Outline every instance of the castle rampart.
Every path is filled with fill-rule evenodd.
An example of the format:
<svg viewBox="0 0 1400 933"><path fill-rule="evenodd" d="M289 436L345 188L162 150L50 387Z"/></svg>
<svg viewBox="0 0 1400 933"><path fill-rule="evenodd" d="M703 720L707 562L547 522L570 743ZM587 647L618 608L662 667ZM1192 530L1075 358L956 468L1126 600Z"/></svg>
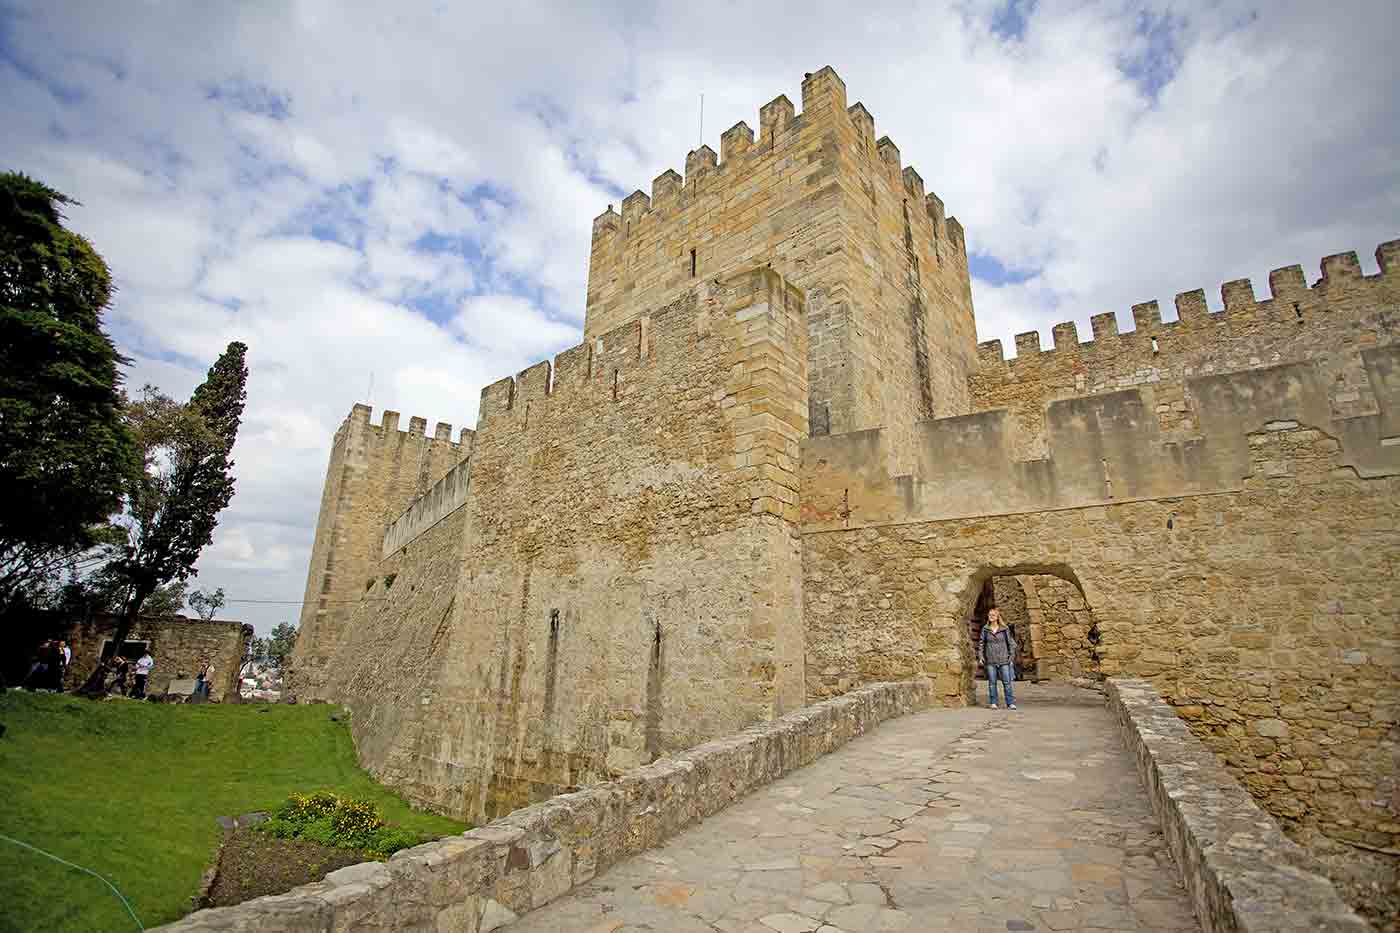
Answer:
<svg viewBox="0 0 1400 933"><path fill-rule="evenodd" d="M1102 674L1146 677L1170 700L1195 732L1275 816L1309 822L1338 837L1387 848L1396 844L1395 698L1400 695L1400 659L1392 565L1400 547L1400 476L1361 478L1342 462L1336 442L1314 427L1289 420L1256 427L1246 438L1252 464L1237 489L970 517L919 516L887 522L852 502L848 518L803 527L804 596L809 697L840 692L839 684L929 673L939 695L957 702L970 693L972 668L965 628L983 584L992 576L1049 573L1073 581L1096 618ZM830 500L861 487L861 476L824 475Z"/></svg>
<svg viewBox="0 0 1400 933"><path fill-rule="evenodd" d="M452 425L438 422L433 437L426 436L427 419L412 416L408 431L399 431L400 413L385 410L379 425L370 424L371 408L358 403L337 431L332 446L300 620L300 632L295 650L291 689L307 698L322 696L326 664L339 645L346 619L361 597L379 559L387 525L470 452L471 432L465 428L458 443L450 439Z"/></svg>
<svg viewBox="0 0 1400 933"><path fill-rule="evenodd" d="M979 344L981 364L970 380L974 410L1006 408L1016 427L1013 442L1018 455L1027 459L1047 454L1043 412L1050 401L1141 386L1151 392L1153 413L1164 436L1184 440L1200 435L1200 413L1184 392L1188 378L1308 360L1316 363L1326 387L1331 417L1344 418L1378 413L1375 385L1385 379L1379 371L1370 371L1360 351L1387 341L1400 315L1400 240L1377 247L1378 275L1363 276L1354 252L1324 258L1319 281L1308 288L1300 265L1277 269L1269 275L1270 298L1256 301L1250 280L1231 281L1220 288L1225 309L1211 313L1202 290L1181 293L1175 300L1178 320L1164 324L1156 301L1133 307L1135 329L1120 334L1112 312L1093 316L1094 339L1081 343L1072 321L1054 326L1055 348L1042 351L1036 331L1017 335L1017 357L1005 361L1000 340Z"/></svg>
<svg viewBox="0 0 1400 933"><path fill-rule="evenodd" d="M610 209L594 220L585 334L590 337L643 314L691 282L747 265L769 265L806 292L808 302L810 415L815 434L882 426L905 442L915 420L965 410L968 398L966 376L975 365L975 336L963 233L912 167L901 167L899 150L887 137L876 139L873 119L862 104L847 106L844 82L828 67L804 79L800 115L783 95L761 108L758 140L744 122L723 133L720 157L704 145L688 155L684 177L669 169L654 181L651 196L637 190L623 201L621 215Z"/></svg>
<svg viewBox="0 0 1400 933"><path fill-rule="evenodd" d="M408 544L465 503L470 484L470 457L460 462L439 479L428 492L413 502L406 511L390 524L384 535L382 551L382 558L388 557Z"/></svg>
<svg viewBox="0 0 1400 933"><path fill-rule="evenodd" d="M803 295L766 267L703 283L670 304L483 390L464 501L452 510L445 480L436 506L420 500L404 518L420 514L418 534L388 539L392 549L354 611L333 664L332 695L352 706L362 761L424 804L473 816L496 813L797 707L804 701L797 487L798 445L806 430Z"/></svg>
<svg viewBox="0 0 1400 933"><path fill-rule="evenodd" d="M1225 283L1219 312L1197 290L1177 296L1177 320L1165 323L1155 301L1133 307L1134 328L1120 333L1114 314L1095 315L1087 343L1071 322L1053 327L1054 349L1023 333L1009 362L995 340L976 346L963 230L829 67L804 80L801 113L782 95L761 108L757 134L742 122L722 134L719 154L706 146L594 221L584 342L482 390L477 431L452 444L449 425L370 425L368 407L356 406L332 447L295 662L297 692L349 703L361 762L422 806L478 819L593 781L860 684L928 675L942 703L969 702L974 658L968 631L991 578L1048 574L1075 635L1045 640L1064 668L1147 677L1271 812L1364 844L1394 848L1400 836L1394 756L1400 664L1395 581L1400 540L1400 240L1378 248L1379 273L1364 276L1354 253L1325 258L1312 286L1297 265L1274 271L1262 300L1247 280Z"/></svg>
<svg viewBox="0 0 1400 933"><path fill-rule="evenodd" d="M1165 326L1139 305L1140 334L1118 335L1031 355L1028 339L1017 361L990 360L974 381L1021 406L920 423L915 472L891 476L881 430L807 439L803 446L804 611L809 698L827 695L853 683L930 673L945 701L960 702L971 684L966 624L983 583L992 575L1053 574L1077 587L1097 621L1099 671L1149 678L1273 813L1314 823L1333 835L1377 845L1392 845L1398 830L1389 802L1397 791L1391 728L1400 687L1392 555L1400 552L1400 395L1396 265L1387 244L1378 276L1355 275L1355 257L1325 260L1323 280L1308 290L1296 268L1277 275L1271 301L1246 301L1247 285L1232 282L1224 314ZM1152 337L1177 360L1139 373L1133 354L1151 354ZM1029 429L1043 455L1028 458L1016 434ZM1097 380L1133 379L1105 391Z"/></svg>

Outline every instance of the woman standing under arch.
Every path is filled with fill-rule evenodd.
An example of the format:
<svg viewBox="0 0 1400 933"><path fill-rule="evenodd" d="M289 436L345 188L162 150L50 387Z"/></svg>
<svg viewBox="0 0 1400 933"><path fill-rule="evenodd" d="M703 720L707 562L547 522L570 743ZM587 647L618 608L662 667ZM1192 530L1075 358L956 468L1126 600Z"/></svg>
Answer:
<svg viewBox="0 0 1400 933"><path fill-rule="evenodd" d="M998 694L997 685L998 677L1002 679L1007 708L1015 709L1013 686L1015 676L1013 664L1017 649L1016 641L1009 628L1002 623L999 609L993 608L988 612L987 623L982 629L978 647L978 661L987 668L990 708L998 708Z"/></svg>

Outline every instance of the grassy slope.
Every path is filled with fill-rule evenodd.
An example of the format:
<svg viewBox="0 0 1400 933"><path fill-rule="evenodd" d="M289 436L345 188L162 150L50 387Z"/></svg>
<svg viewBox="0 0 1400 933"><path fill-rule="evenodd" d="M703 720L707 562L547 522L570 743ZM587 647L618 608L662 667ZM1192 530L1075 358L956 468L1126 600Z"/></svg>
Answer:
<svg viewBox="0 0 1400 933"><path fill-rule="evenodd" d="M66 697L7 691L0 695L0 722L8 727L0 742L0 831L105 875L126 895L147 928L183 916L221 837L214 817L277 807L292 791L326 790L376 801L389 821L435 836L462 831L462 823L413 810L357 767L347 727L328 718L334 706L161 705L123 701L94 702ZM0 931L78 931L135 930L135 925L110 890L96 879L0 840Z"/></svg>

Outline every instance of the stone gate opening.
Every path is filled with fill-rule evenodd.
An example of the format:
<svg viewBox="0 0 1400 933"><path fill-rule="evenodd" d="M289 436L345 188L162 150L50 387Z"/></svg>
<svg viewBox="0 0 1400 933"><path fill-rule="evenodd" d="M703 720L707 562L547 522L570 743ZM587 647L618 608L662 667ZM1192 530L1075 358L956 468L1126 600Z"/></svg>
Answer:
<svg viewBox="0 0 1400 933"><path fill-rule="evenodd" d="M999 608L1003 620L1011 629L1018 647L1015 663L1017 680L1060 681L1076 678L1100 679L1101 635L1092 609L1077 582L1067 573L991 573L983 579L966 625L973 658L991 608ZM973 678L985 680L986 671L974 663Z"/></svg>

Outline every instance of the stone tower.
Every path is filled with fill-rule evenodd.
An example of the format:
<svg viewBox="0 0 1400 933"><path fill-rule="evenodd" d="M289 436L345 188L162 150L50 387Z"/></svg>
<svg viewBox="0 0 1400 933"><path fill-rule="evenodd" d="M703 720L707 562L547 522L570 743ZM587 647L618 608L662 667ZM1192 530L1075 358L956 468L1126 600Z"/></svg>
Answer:
<svg viewBox="0 0 1400 933"><path fill-rule="evenodd" d="M610 208L593 221L585 335L591 338L647 313L696 280L712 280L740 268L768 265L806 293L809 336L810 424L814 435L882 427L891 436L895 468L906 467L914 422L968 411L968 376L976 367L976 339L963 230L912 167L901 167L899 150L888 137L876 139L873 118L861 103L848 106L845 85L831 67L804 76L801 114L781 95L761 108L759 137L742 121L723 133L719 158L707 145L688 153L684 178L671 169L654 179L650 197L639 189L623 200L621 215Z"/></svg>
<svg viewBox="0 0 1400 933"><path fill-rule="evenodd" d="M463 428L458 442L451 440L451 424L437 423L433 437L426 434L427 420L412 416L408 431L399 431L400 413L386 410L379 425L370 424L371 407L357 403L338 430L332 444L299 625L295 665L289 673L289 686L306 699L323 696L327 665L343 640L344 628L354 608L361 602L380 560L383 538L389 523L471 453L473 431Z"/></svg>

